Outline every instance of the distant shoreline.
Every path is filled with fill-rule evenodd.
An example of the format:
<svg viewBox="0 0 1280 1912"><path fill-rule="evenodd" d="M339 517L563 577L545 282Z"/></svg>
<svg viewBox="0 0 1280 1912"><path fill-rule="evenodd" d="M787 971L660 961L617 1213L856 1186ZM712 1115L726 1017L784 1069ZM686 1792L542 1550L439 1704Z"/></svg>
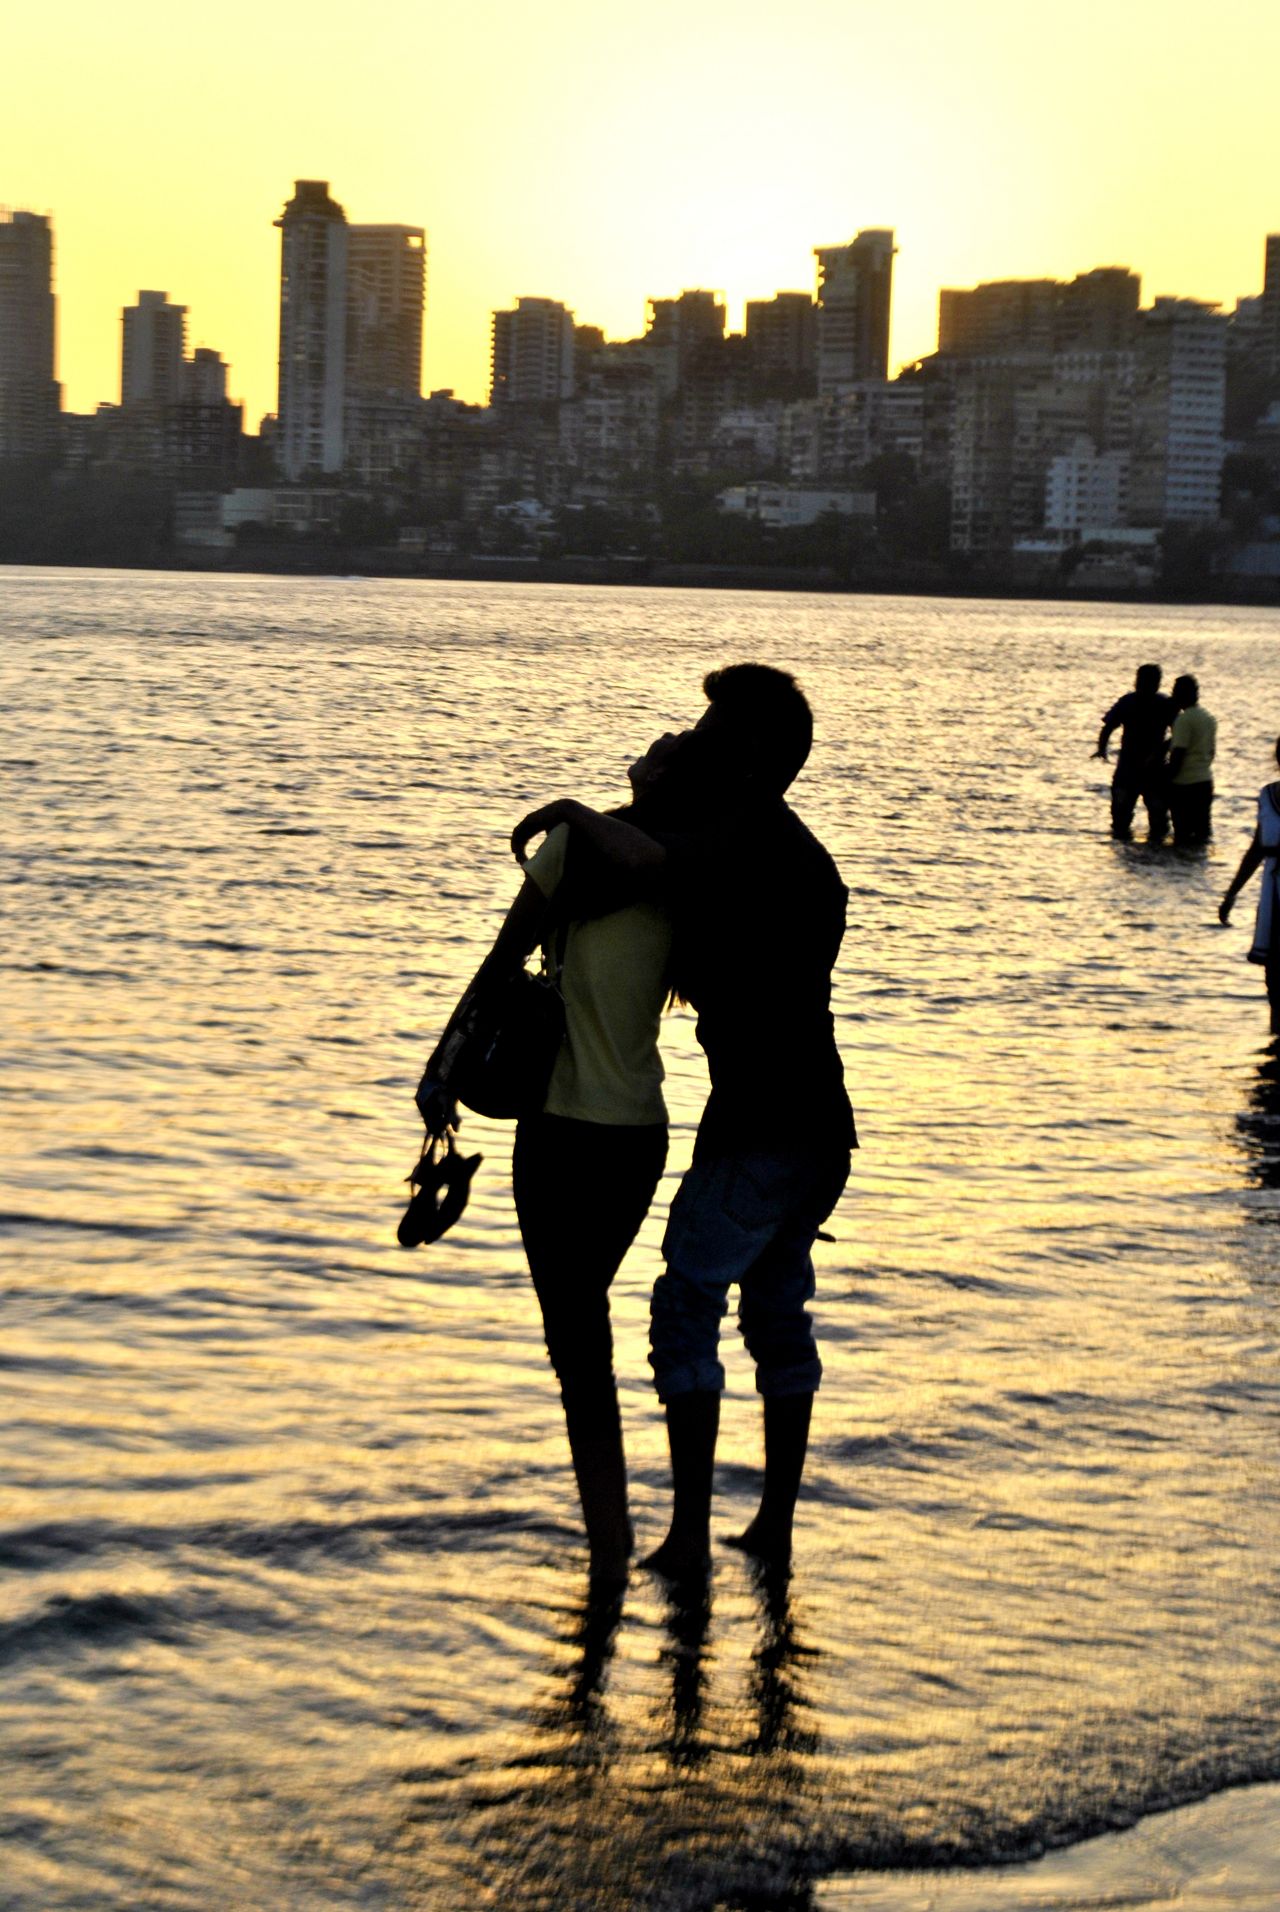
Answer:
<svg viewBox="0 0 1280 1912"><path fill-rule="evenodd" d="M848 580L825 568L660 563L623 557L570 557L551 559L473 557L424 561L419 557L355 550L324 559L307 551L234 553L210 562L186 555L144 564L100 558L0 562L0 572L26 570L145 571L158 575L222 575L391 579L401 581L608 585L671 589L767 590L827 595L862 595L1167 606L1178 605L1280 609L1280 586L1191 593L1148 587L1125 590L1083 590L983 572L964 579L874 574Z"/></svg>

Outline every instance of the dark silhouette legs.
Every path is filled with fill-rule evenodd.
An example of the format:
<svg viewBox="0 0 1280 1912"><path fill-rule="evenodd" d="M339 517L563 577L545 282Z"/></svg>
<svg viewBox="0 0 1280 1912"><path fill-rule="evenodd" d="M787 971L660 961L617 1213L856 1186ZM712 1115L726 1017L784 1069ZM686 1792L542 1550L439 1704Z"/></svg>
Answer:
<svg viewBox="0 0 1280 1912"><path fill-rule="evenodd" d="M813 1399L813 1393L764 1398L765 1475L761 1504L755 1517L742 1534L726 1538L726 1543L765 1561L784 1565L790 1559L794 1513L806 1455Z"/></svg>
<svg viewBox="0 0 1280 1912"><path fill-rule="evenodd" d="M1270 1016L1270 1031L1273 1036L1280 1036L1280 964L1268 963L1265 970L1265 977Z"/></svg>
<svg viewBox="0 0 1280 1912"><path fill-rule="evenodd" d="M521 1231L542 1315L548 1354L559 1381L573 1467L589 1545L592 1580L601 1586L623 1582L633 1547L620 1416L614 1376L609 1287L645 1215L663 1167L667 1139L665 1126L618 1128L544 1115L520 1121L513 1156L513 1185Z"/></svg>
<svg viewBox="0 0 1280 1912"><path fill-rule="evenodd" d="M668 1536L643 1563L675 1581L706 1574L710 1555L710 1513L715 1451L719 1425L720 1393L700 1390L677 1395L666 1404L666 1418L673 1484L673 1512Z"/></svg>
<svg viewBox="0 0 1280 1912"><path fill-rule="evenodd" d="M720 1398L716 1392L696 1391L677 1396L667 1403L666 1415L673 1481L673 1511L669 1534L644 1563L676 1581L706 1573L710 1551L710 1512ZM756 1515L744 1532L725 1541L762 1561L783 1565L790 1560L795 1507L806 1457L813 1399L811 1393L764 1398L765 1471L762 1498Z"/></svg>
<svg viewBox="0 0 1280 1912"><path fill-rule="evenodd" d="M567 1392L564 1396L564 1410L572 1460L588 1543L592 1580L602 1585L624 1582L634 1544L628 1505L625 1460L616 1389L610 1388L608 1402L576 1403Z"/></svg>

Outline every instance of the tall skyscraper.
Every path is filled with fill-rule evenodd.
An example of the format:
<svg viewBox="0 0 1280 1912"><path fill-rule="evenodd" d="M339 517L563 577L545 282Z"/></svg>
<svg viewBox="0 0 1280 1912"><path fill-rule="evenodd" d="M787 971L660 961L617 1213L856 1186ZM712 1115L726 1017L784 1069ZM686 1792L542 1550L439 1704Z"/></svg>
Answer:
<svg viewBox="0 0 1280 1912"><path fill-rule="evenodd" d="M573 314L560 303L545 298L519 297L514 309L494 311L492 320L491 405L542 403L571 397L573 391L575 343Z"/></svg>
<svg viewBox="0 0 1280 1912"><path fill-rule="evenodd" d="M348 227L346 379L349 392L414 398L420 397L425 286L425 234L421 228L398 225L352 225Z"/></svg>
<svg viewBox="0 0 1280 1912"><path fill-rule="evenodd" d="M817 350L819 397L835 393L860 380L887 378L893 258L896 252L893 230L867 229L845 246L814 249L818 264Z"/></svg>
<svg viewBox="0 0 1280 1912"><path fill-rule="evenodd" d="M424 229L402 225L353 225L329 194L327 181L297 181L294 195L277 224L282 231L278 432L279 460L286 477L294 481L307 473L338 474L350 460L361 473L398 470L420 398L426 254ZM397 441L384 458L379 448L382 439Z"/></svg>
<svg viewBox="0 0 1280 1912"><path fill-rule="evenodd" d="M61 393L55 379L55 305L53 289L53 236L48 217L28 212L0 210L0 460L49 456L56 448Z"/></svg>
<svg viewBox="0 0 1280 1912"><path fill-rule="evenodd" d="M1264 353L1268 364L1270 376L1280 378L1280 232L1267 236L1265 243L1264 279L1261 317Z"/></svg>
<svg viewBox="0 0 1280 1912"><path fill-rule="evenodd" d="M126 408L149 404L168 406L175 405L183 394L183 368L185 353L186 307L169 304L165 291L140 291L136 305L124 308L122 315L122 351L121 404Z"/></svg>
<svg viewBox="0 0 1280 1912"><path fill-rule="evenodd" d="M344 211L329 194L327 181L300 180L277 225L281 231L281 264L278 438L280 463L287 478L295 480L307 473L337 474L342 468L347 324L348 228Z"/></svg>

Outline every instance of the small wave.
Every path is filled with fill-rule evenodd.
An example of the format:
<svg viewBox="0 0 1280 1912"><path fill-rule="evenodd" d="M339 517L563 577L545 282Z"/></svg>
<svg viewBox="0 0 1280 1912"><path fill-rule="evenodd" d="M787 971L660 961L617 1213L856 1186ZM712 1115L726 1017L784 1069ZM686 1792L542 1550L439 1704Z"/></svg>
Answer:
<svg viewBox="0 0 1280 1912"><path fill-rule="evenodd" d="M148 1223L98 1220L76 1216L39 1215L28 1211L0 1210L0 1232L26 1230L102 1234L121 1237L160 1240L180 1239L185 1231L177 1227Z"/></svg>
<svg viewBox="0 0 1280 1912"><path fill-rule="evenodd" d="M46 1523L0 1535L0 1568L29 1571L61 1564L68 1559L86 1557L111 1544L118 1530L110 1521L69 1523Z"/></svg>
<svg viewBox="0 0 1280 1912"><path fill-rule="evenodd" d="M396 1514L377 1514L350 1520L301 1519L273 1524L220 1521L182 1525L133 1525L108 1521L46 1522L0 1534L0 1568L20 1572L43 1571L109 1554L156 1557L195 1552L285 1566L315 1554L338 1560L367 1559L384 1551L429 1552L516 1533L562 1532L553 1519L508 1506L491 1505Z"/></svg>
<svg viewBox="0 0 1280 1912"><path fill-rule="evenodd" d="M82 1596L55 1595L37 1612L0 1624L0 1666L34 1654L79 1647L110 1644L138 1634L160 1643L176 1644L185 1636L175 1604L157 1595L127 1595L109 1590Z"/></svg>
<svg viewBox="0 0 1280 1912"><path fill-rule="evenodd" d="M77 1143L48 1148L41 1151L42 1158L48 1160L97 1160L141 1165L150 1164L198 1166L198 1157L172 1152L118 1148L104 1143Z"/></svg>

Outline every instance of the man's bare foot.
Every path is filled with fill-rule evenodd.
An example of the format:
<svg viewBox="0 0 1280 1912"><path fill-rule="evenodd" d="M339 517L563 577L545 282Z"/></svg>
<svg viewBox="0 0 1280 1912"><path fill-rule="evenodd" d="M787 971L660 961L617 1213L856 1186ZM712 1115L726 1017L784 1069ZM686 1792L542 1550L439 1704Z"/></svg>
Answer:
<svg viewBox="0 0 1280 1912"><path fill-rule="evenodd" d="M642 1565L673 1582L680 1583L706 1578L710 1570L710 1550L706 1542L692 1541L671 1532L657 1548L642 1560Z"/></svg>
<svg viewBox="0 0 1280 1912"><path fill-rule="evenodd" d="M789 1565L792 1551L792 1535L790 1527L781 1527L764 1521L758 1515L741 1534L722 1536L722 1543L745 1553L760 1561L779 1566Z"/></svg>

